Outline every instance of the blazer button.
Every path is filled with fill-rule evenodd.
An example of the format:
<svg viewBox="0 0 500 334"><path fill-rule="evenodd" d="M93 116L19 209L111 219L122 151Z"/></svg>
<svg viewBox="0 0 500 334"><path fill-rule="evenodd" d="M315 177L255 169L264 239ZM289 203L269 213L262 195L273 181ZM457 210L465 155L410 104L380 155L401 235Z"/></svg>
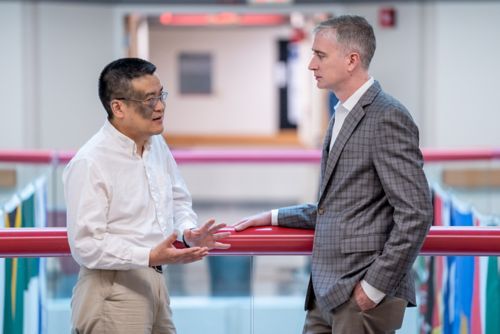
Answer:
<svg viewBox="0 0 500 334"><path fill-rule="evenodd" d="M318 214L321 215L325 214L324 213L324 209L323 208L319 208L318 210Z"/></svg>

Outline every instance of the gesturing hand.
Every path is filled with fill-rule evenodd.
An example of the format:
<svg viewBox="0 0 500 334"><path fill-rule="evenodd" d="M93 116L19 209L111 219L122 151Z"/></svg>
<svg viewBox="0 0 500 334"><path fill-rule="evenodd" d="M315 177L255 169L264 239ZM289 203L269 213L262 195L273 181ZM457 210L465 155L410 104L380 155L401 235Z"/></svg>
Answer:
<svg viewBox="0 0 500 334"><path fill-rule="evenodd" d="M189 263L200 260L208 254L208 247L195 247L183 249L179 249L175 248L173 244L177 240L177 235L175 232L163 241L150 251L149 258L149 265L154 266L166 264L183 263Z"/></svg>
<svg viewBox="0 0 500 334"><path fill-rule="evenodd" d="M225 227L227 224L215 224L215 219L211 219L201 227L184 231L184 239L186 243L190 246L201 246L206 247L209 249L228 249L231 245L219 242L218 240L228 237L230 234L230 232L223 232L217 233L220 229Z"/></svg>

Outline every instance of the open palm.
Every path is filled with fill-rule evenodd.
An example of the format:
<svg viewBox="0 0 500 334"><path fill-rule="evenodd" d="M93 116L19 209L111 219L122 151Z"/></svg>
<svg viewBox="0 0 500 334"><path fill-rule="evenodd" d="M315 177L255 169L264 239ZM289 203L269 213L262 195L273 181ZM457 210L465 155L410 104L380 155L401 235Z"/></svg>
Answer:
<svg viewBox="0 0 500 334"><path fill-rule="evenodd" d="M195 246L206 247L209 249L227 249L231 246L228 244L222 243L218 241L229 236L231 232L219 232L222 228L226 227L226 224L215 224L215 219L211 219L200 227L184 231L184 239L186 243L190 246Z"/></svg>

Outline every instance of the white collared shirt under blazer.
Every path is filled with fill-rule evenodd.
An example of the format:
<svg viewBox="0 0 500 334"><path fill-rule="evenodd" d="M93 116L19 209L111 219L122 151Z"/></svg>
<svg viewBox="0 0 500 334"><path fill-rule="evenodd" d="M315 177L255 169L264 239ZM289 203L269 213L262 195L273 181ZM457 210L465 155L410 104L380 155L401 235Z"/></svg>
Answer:
<svg viewBox="0 0 500 334"><path fill-rule="evenodd" d="M196 227L197 215L193 212L191 197L170 151L161 135L152 136L146 144L142 156L138 155L135 142L120 132L107 120L104 125L77 153L65 169L63 175L64 190L67 209L67 222L69 242L73 257L81 265L91 269L112 269L125 270L149 266L149 251L176 230L178 239L182 239L182 234L185 229Z"/></svg>

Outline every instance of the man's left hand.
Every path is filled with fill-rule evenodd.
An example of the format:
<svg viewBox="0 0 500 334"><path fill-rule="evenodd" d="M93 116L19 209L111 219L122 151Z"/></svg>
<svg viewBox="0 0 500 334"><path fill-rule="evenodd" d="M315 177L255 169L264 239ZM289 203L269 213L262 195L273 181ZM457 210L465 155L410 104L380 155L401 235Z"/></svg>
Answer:
<svg viewBox="0 0 500 334"><path fill-rule="evenodd" d="M186 229L184 232L184 240L189 246L193 246L206 247L209 249L226 249L230 248L230 244L221 243L218 240L228 237L230 234L230 232L224 232L216 233L222 228L226 227L226 224L215 224L215 219L211 219L202 226L198 228L190 229Z"/></svg>
<svg viewBox="0 0 500 334"><path fill-rule="evenodd" d="M353 292L354 298L361 311L366 311L373 308L377 305L375 302L370 299L364 291L360 283L358 282L355 287Z"/></svg>

